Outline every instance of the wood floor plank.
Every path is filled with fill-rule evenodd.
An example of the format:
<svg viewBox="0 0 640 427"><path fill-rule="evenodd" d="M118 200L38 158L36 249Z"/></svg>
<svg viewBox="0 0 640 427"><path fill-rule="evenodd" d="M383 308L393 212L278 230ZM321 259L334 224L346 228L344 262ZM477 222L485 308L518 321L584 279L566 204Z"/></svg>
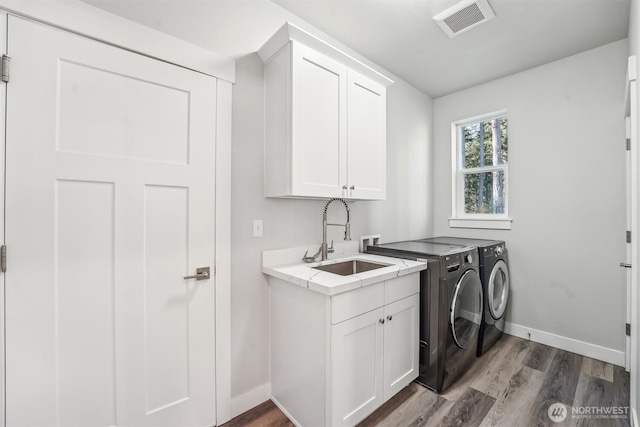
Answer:
<svg viewBox="0 0 640 427"><path fill-rule="evenodd" d="M407 414L418 414L427 410L436 403L435 401L439 396L434 393L430 393L423 387L415 383L412 383L402 390L358 425L358 427L369 427L378 425L393 426L400 426L406 424L406 420Z"/></svg>
<svg viewBox="0 0 640 427"><path fill-rule="evenodd" d="M467 390L456 403L455 403L439 425L443 427L457 427L461 426L470 427L478 427L482 422L488 412L495 402L494 398L468 386Z"/></svg>
<svg viewBox="0 0 640 427"><path fill-rule="evenodd" d="M408 387L417 387L423 391L420 393L416 393L402 405L398 412L386 418L379 424L373 424L377 426L413 427L434 426L440 425L441 421L453 405L453 403L439 395L423 387L414 383Z"/></svg>
<svg viewBox="0 0 640 427"><path fill-rule="evenodd" d="M474 388L497 399L507 387L512 377L521 369L523 360L529 353L530 349L530 345L529 341L521 340L514 340L509 347L502 350L501 357L495 359L485 365L485 369L482 375L478 376L470 385Z"/></svg>
<svg viewBox="0 0 640 427"><path fill-rule="evenodd" d="M613 383L613 366L612 364L597 360L585 357L583 359L582 371L587 374Z"/></svg>
<svg viewBox="0 0 640 427"><path fill-rule="evenodd" d="M267 400L259 405L234 418L220 427L296 427L271 400Z"/></svg>
<svg viewBox="0 0 640 427"><path fill-rule="evenodd" d="M515 343L525 341L514 336L504 335L501 339L484 354L480 358L476 359L473 365L453 384L446 390L440 394L450 401L457 401L466 392L469 385L475 382L478 378L482 378L485 374L488 366L492 366L497 361L502 359L510 350Z"/></svg>
<svg viewBox="0 0 640 427"><path fill-rule="evenodd" d="M630 412L630 375L624 368L617 366L613 366L613 405L624 408L628 415ZM627 424L621 423L620 425L629 425Z"/></svg>
<svg viewBox="0 0 640 427"><path fill-rule="evenodd" d="M529 356L525 359L524 364L525 366L542 371L543 372L547 372L555 355L556 349L539 343L532 343L530 352Z"/></svg>
<svg viewBox="0 0 640 427"><path fill-rule="evenodd" d="M630 426L630 420L626 405L621 407L616 404L616 399L614 391L614 384L606 380L588 375L583 374L580 380L577 388L571 416L573 425L581 427L605 427Z"/></svg>
<svg viewBox="0 0 640 427"><path fill-rule="evenodd" d="M514 374L510 379L508 384L497 398L496 401L481 423L481 427L508 426L526 426L530 424L527 418L531 406L540 390L545 378L545 373L525 366L521 366L519 371Z"/></svg>
<svg viewBox="0 0 640 427"><path fill-rule="evenodd" d="M437 399L435 404L427 409L426 411L421 413L414 421L405 423L406 427L434 427L442 425L442 421L449 412L454 403L442 397L437 395ZM434 394L436 393L430 392L428 392Z"/></svg>
<svg viewBox="0 0 640 427"><path fill-rule="evenodd" d="M582 356L557 349L539 393L531 406L528 417L532 425L548 425L550 420L548 416L548 410L551 405L557 403L561 403L570 407L573 403L576 390L581 370L582 360Z"/></svg>

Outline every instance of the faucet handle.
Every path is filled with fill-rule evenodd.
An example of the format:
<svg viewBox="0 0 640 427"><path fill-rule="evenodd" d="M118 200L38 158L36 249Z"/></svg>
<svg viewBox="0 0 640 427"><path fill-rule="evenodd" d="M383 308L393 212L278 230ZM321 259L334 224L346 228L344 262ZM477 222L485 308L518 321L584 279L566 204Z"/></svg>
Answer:
<svg viewBox="0 0 640 427"><path fill-rule="evenodd" d="M311 263L315 262L317 257L320 255L321 251L320 249L316 254L312 256L308 256L308 249L303 256L302 260L305 262L310 263Z"/></svg>
<svg viewBox="0 0 640 427"><path fill-rule="evenodd" d="M328 253L334 253L335 250L333 246L334 241L332 239L331 244L331 245L327 250Z"/></svg>

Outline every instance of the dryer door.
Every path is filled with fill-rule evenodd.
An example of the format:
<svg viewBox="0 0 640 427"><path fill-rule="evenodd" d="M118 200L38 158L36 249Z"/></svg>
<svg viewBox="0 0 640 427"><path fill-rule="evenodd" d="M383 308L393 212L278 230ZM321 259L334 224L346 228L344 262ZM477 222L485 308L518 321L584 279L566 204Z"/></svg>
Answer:
<svg viewBox="0 0 640 427"><path fill-rule="evenodd" d="M477 345L477 333L481 322L483 302L482 287L479 275L473 270L467 270L462 276L456 285L453 296L452 302L450 323L454 340L460 348L465 348L471 345Z"/></svg>
<svg viewBox="0 0 640 427"><path fill-rule="evenodd" d="M509 289L509 272L506 263L502 260L498 260L491 271L487 287L487 299L489 310L493 318L497 320L501 318L505 311L508 299Z"/></svg>

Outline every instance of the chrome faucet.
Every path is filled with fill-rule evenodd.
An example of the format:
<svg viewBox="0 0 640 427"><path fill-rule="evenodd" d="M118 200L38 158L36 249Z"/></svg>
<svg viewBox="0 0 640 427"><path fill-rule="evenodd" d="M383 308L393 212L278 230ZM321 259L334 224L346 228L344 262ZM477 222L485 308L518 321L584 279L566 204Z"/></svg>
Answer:
<svg viewBox="0 0 640 427"><path fill-rule="evenodd" d="M306 262L314 262L319 255L321 255L321 261L327 260L327 255L334 252L333 245L333 240L330 249L327 244L327 226L345 226L345 234L344 241L351 241L350 232L350 213L349 208L345 200L340 198L331 198L324 207L323 216L323 220L322 224L323 228L322 232L323 234L323 239L320 248L317 253L312 256L307 256L308 251L304 253L303 260ZM327 223L327 212L329 205L334 201L339 201L343 203L345 207L347 215L346 224Z"/></svg>

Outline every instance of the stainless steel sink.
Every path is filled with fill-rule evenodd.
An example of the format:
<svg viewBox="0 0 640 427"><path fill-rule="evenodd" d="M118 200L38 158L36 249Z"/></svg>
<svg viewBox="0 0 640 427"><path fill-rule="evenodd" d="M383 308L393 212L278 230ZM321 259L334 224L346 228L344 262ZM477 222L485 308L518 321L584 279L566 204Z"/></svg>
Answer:
<svg viewBox="0 0 640 427"><path fill-rule="evenodd" d="M351 260L347 261L320 266L312 267L312 268L336 274L344 276L365 272L389 266L391 264L382 264L359 260Z"/></svg>

